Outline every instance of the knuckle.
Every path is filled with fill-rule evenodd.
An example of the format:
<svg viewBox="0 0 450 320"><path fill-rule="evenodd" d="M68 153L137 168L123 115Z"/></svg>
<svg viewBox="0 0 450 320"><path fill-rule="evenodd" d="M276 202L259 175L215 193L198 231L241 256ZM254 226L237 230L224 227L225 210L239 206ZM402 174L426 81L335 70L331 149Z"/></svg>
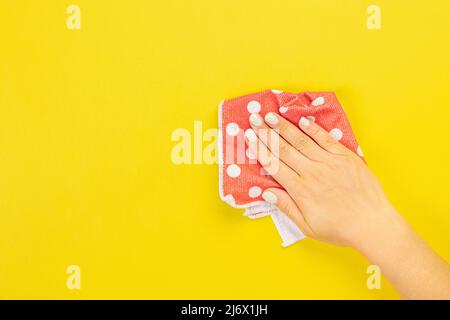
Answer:
<svg viewBox="0 0 450 320"><path fill-rule="evenodd" d="M286 199L283 199L283 203L284 202L282 206L285 208L286 212L287 215L291 217L295 214L297 209L292 202Z"/></svg>
<svg viewBox="0 0 450 320"><path fill-rule="evenodd" d="M327 146L332 146L338 143L338 142L335 138L328 134L326 136L325 134L324 140L324 144Z"/></svg>
<svg viewBox="0 0 450 320"><path fill-rule="evenodd" d="M298 150L302 150L306 148L309 143L309 140L306 135L300 134L295 137L293 143L295 147Z"/></svg>
<svg viewBox="0 0 450 320"><path fill-rule="evenodd" d="M308 132L311 136L315 136L319 135L319 134L321 130L321 129L318 125L314 124L315 125L312 125Z"/></svg>
<svg viewBox="0 0 450 320"><path fill-rule="evenodd" d="M300 175L295 175L291 177L292 181L292 187L296 190L298 190L300 185L301 186L304 182L304 177Z"/></svg>
<svg viewBox="0 0 450 320"><path fill-rule="evenodd" d="M341 172L345 169L346 172L352 165L352 161L347 156L337 155L333 155L332 159L334 159L328 165L330 169L334 172Z"/></svg>
<svg viewBox="0 0 450 320"><path fill-rule="evenodd" d="M317 183L325 180L322 179L327 177L324 177L324 168L322 164L319 165L317 165L311 168L308 173L308 178L312 180L310 181L314 181L313 185L317 186Z"/></svg>
<svg viewBox="0 0 450 320"><path fill-rule="evenodd" d="M267 174L272 175L272 176L277 174L278 170L278 165L277 161L275 157L269 156L271 157L264 158L260 163L264 169L267 173Z"/></svg>
<svg viewBox="0 0 450 320"><path fill-rule="evenodd" d="M282 156L287 154L290 150L290 148L288 144L283 142L279 144L279 154L282 155Z"/></svg>

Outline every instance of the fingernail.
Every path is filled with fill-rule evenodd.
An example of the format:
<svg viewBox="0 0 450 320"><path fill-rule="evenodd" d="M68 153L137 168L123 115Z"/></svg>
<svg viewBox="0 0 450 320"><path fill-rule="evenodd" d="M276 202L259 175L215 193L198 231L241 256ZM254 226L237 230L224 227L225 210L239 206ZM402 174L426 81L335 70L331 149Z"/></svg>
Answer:
<svg viewBox="0 0 450 320"><path fill-rule="evenodd" d="M245 137L251 142L255 142L257 141L257 137L256 134L253 129L250 128L245 131Z"/></svg>
<svg viewBox="0 0 450 320"><path fill-rule="evenodd" d="M262 195L262 197L265 201L269 203L274 204L277 202L277 198L275 194L269 191L265 191Z"/></svg>
<svg viewBox="0 0 450 320"><path fill-rule="evenodd" d="M253 125L258 127L262 125L262 121L261 117L257 114L251 114L249 120L250 118L250 121Z"/></svg>
<svg viewBox="0 0 450 320"><path fill-rule="evenodd" d="M256 156L251 149L247 149L246 152L246 156L251 160L256 160Z"/></svg>
<svg viewBox="0 0 450 320"><path fill-rule="evenodd" d="M278 123L278 119L276 115L274 113L270 112L265 115L265 120L268 124L272 125L276 125Z"/></svg>
<svg viewBox="0 0 450 320"><path fill-rule="evenodd" d="M287 112L288 111L288 107L283 106L279 108L279 112L282 113L282 114Z"/></svg>
<svg viewBox="0 0 450 320"><path fill-rule="evenodd" d="M305 127L309 126L310 122L307 118L303 117L302 116L299 122L299 125Z"/></svg>

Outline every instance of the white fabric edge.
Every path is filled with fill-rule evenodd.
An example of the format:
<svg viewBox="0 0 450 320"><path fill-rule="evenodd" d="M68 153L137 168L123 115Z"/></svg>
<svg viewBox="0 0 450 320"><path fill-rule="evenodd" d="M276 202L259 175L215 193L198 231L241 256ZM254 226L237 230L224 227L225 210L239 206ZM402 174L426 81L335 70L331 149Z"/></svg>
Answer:
<svg viewBox="0 0 450 320"><path fill-rule="evenodd" d="M277 229L282 240L282 246L287 247L307 237L304 234L287 215L282 212L279 209L278 212L271 213L271 217Z"/></svg>

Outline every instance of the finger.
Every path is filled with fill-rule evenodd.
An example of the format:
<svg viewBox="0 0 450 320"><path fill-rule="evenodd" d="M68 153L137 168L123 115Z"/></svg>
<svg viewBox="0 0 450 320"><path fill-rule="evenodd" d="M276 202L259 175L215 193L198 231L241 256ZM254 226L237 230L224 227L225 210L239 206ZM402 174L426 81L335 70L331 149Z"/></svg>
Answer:
<svg viewBox="0 0 450 320"><path fill-rule="evenodd" d="M289 121L281 116L273 112L266 113L265 120L266 122L271 128L279 130L279 134L297 150L302 154L309 159L317 161L324 158L326 156L326 152L312 139L306 134L300 130L297 126L293 124Z"/></svg>
<svg viewBox="0 0 450 320"><path fill-rule="evenodd" d="M263 191L262 197L265 201L269 203L274 204L294 222L304 234L311 238L312 235L312 231L310 227L306 221L301 211L293 200L286 191L276 188L270 188Z"/></svg>
<svg viewBox="0 0 450 320"><path fill-rule="evenodd" d="M303 131L325 150L331 153L336 154L346 154L350 151L346 147L339 143L337 139L331 134L314 122L304 117L302 117L299 122L299 128Z"/></svg>
<svg viewBox="0 0 450 320"><path fill-rule="evenodd" d="M304 172L311 161L302 154L297 151L293 146L281 137L276 130L273 130L265 124L262 118L257 114L252 114L249 119L252 127L258 136L258 137L268 148L273 154L295 171L301 175L302 170Z"/></svg>
<svg viewBox="0 0 450 320"><path fill-rule="evenodd" d="M301 177L292 169L273 155L267 147L257 136L253 129L247 129L245 133L245 139L248 146L250 150L256 157L258 161L261 165L267 172L270 175L287 190L294 190L301 187Z"/></svg>

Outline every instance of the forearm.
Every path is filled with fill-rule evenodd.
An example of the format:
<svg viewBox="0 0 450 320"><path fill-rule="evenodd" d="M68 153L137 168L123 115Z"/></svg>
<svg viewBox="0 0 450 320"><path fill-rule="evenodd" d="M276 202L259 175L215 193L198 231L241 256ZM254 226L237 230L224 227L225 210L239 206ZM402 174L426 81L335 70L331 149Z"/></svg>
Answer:
<svg viewBox="0 0 450 320"><path fill-rule="evenodd" d="M393 209L387 209L392 211L382 215L383 220L379 225L375 225L368 233L366 241L362 241L354 246L370 261L379 266L383 275L390 280L393 285L403 297L410 299L450 299L450 266L431 249Z"/></svg>

